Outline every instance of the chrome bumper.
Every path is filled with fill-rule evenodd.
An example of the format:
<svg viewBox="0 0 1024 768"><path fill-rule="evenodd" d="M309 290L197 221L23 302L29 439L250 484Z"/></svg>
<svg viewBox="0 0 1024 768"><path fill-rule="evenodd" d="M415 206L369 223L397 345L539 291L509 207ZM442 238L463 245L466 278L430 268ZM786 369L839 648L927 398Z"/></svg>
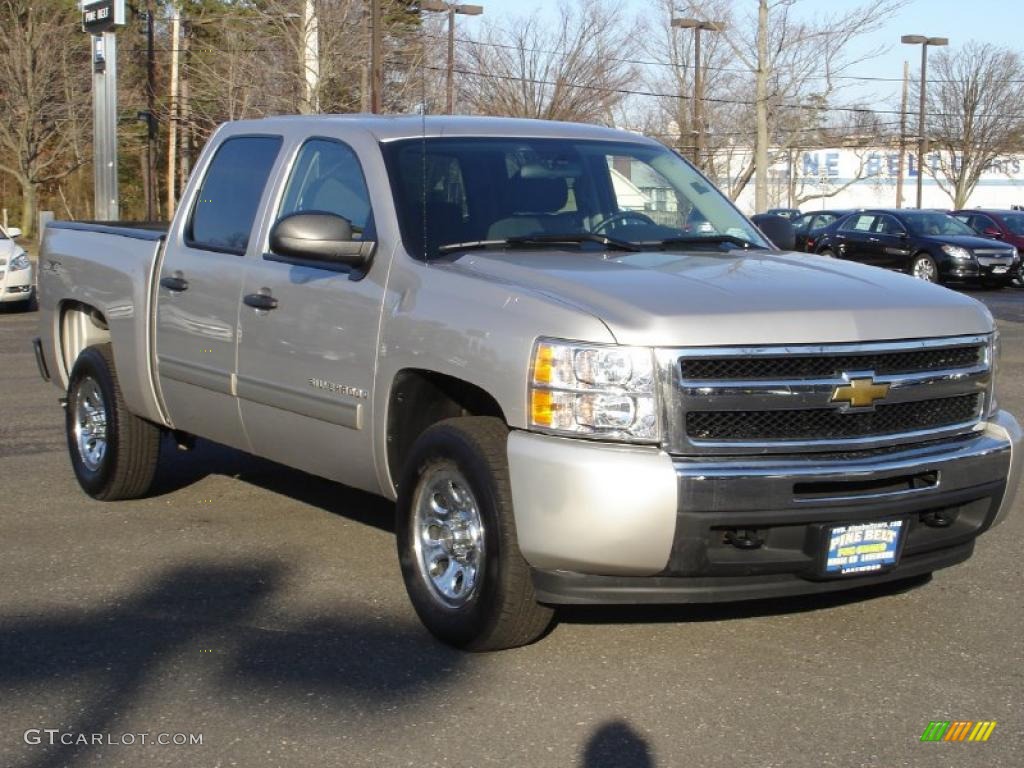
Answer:
<svg viewBox="0 0 1024 768"><path fill-rule="evenodd" d="M909 575L915 562L945 562L934 553L946 550L963 553L977 535L1003 520L1012 505L1021 473L1021 428L1010 414L1002 412L972 436L886 452L723 459L683 459L652 448L618 446L521 432L510 434L508 448L513 500L520 548L527 562L539 571L606 576L652 577L677 584L682 579L791 579L811 586L816 578L818 535L824 525L900 516L910 521L903 559ZM754 532L763 544L756 548L738 548L731 539L738 532ZM871 577L843 581L851 586L871 582ZM935 511L946 518L935 525Z"/></svg>

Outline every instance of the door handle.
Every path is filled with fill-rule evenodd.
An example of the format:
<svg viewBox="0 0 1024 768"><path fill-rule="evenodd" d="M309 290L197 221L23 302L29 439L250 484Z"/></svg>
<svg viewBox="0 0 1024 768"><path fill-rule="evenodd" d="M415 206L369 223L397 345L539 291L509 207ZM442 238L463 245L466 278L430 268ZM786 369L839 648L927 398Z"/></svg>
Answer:
<svg viewBox="0 0 1024 768"><path fill-rule="evenodd" d="M173 292L182 292L188 289L189 283L184 277L182 271L175 271L172 275L161 278L160 283L161 287L165 288Z"/></svg>
<svg viewBox="0 0 1024 768"><path fill-rule="evenodd" d="M278 307L279 301L271 295L269 289L264 288L259 292L247 295L243 297L243 301L246 305L259 310L272 310Z"/></svg>

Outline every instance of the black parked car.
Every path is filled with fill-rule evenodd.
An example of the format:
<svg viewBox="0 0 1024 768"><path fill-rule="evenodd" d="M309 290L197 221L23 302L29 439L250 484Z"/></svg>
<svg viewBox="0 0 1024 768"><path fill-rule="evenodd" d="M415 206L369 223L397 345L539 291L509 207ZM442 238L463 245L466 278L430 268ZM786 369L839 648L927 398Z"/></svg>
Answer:
<svg viewBox="0 0 1024 768"><path fill-rule="evenodd" d="M795 230L796 238L795 250L813 253L816 252L817 241L825 229L838 220L853 212L856 209L845 209L841 210L823 210L804 213L792 221Z"/></svg>
<svg viewBox="0 0 1024 768"><path fill-rule="evenodd" d="M931 282L969 281L995 287L1008 285L1017 275L1020 266L1016 249L1002 243L980 237L967 225L946 213L921 210L878 209L854 212L837 221L820 235L814 247L816 253L902 271Z"/></svg>

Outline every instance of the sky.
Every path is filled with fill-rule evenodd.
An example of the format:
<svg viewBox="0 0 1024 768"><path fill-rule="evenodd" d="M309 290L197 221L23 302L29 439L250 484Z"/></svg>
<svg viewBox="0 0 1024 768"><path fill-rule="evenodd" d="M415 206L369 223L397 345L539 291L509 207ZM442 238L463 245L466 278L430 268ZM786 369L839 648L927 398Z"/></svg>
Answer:
<svg viewBox="0 0 1024 768"><path fill-rule="evenodd" d="M866 81L862 83L849 81L848 99L837 93L837 101L861 100L887 107L898 104L904 59L909 61L912 75L919 70L920 48L899 44L900 36L906 34L949 37L951 49L971 40L984 41L1018 50L1024 55L1024 0L912 0L879 30L855 41L853 51L868 51L881 47L890 47L888 51L860 64L848 74L872 78L892 78L891 82ZM484 19L494 22L509 15L530 13L536 10L551 14L558 4L554 0L472 0L484 5L483 17L460 17L460 28L470 32ZM846 11L862 4L862 0L802 0L797 7L811 14ZM626 6L637 14L649 13L656 4L653 0L624 0ZM740 2L756 7L754 0L734 0Z"/></svg>

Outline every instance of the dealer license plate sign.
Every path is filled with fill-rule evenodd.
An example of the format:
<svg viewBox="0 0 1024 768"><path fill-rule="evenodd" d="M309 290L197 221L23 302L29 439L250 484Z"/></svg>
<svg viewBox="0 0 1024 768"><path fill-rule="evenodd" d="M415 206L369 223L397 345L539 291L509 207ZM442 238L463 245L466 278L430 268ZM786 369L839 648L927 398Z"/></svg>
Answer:
<svg viewBox="0 0 1024 768"><path fill-rule="evenodd" d="M896 564L900 554L903 535L906 527L906 520L890 520L828 527L826 536L827 550L824 571L826 575L844 575L867 574L888 569Z"/></svg>

